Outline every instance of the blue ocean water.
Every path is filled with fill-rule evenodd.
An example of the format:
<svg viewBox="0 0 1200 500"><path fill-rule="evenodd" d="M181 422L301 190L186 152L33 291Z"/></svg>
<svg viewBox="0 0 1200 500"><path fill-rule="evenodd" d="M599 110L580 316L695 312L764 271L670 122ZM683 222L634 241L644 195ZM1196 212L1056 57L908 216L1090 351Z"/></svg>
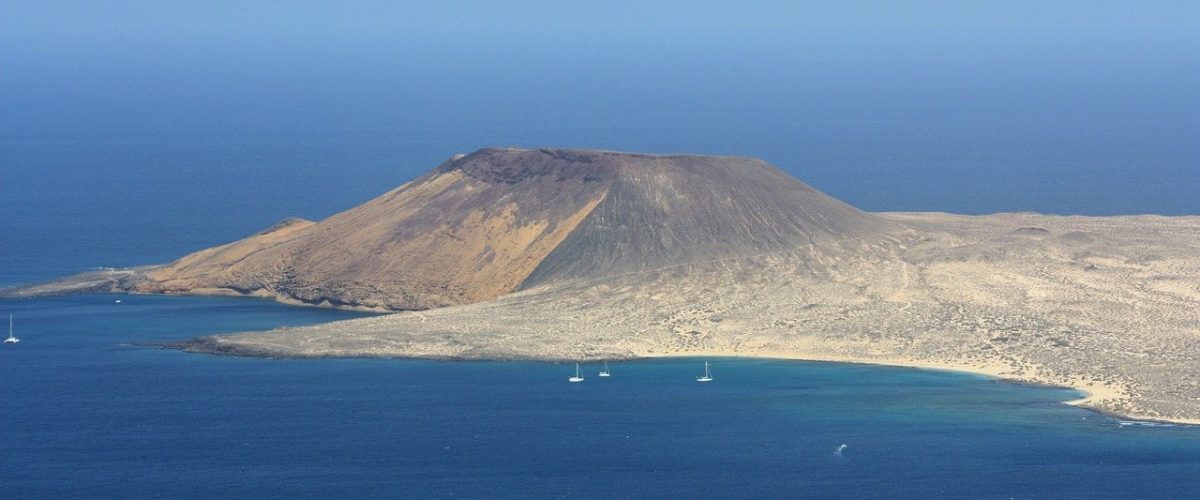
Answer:
<svg viewBox="0 0 1200 500"><path fill-rule="evenodd" d="M427 171L451 155L489 146L565 147L756 156L842 200L868 210L923 210L977 213L1026 210L1068 214L1200 214L1198 8L1196 2L1101 3L1093 2L830 2L700 2L681 10L677 2L340 2L324 5L250 1L192 4L117 0L81 6L74 2L15 2L0 20L0 229L0 286L42 281L99 267L153 264L247 236L288 217L322 218L357 205ZM196 355L136 345L214 333L329 321L355 314L283 306L254 299L77 296L0 302L0 312L16 312L22 344L0 348L0 498L73 497L721 496L1085 498L1197 496L1198 430L1186 427L1140 427L1060 404L1071 392L1010 385L970 376L890 368L720 359L711 386L692 383L698 359L615 364L613 379L566 384L567 366L533 363L446 363L404 360L260 360Z"/></svg>
<svg viewBox="0 0 1200 500"><path fill-rule="evenodd" d="M20 344L0 347L0 498L146 498L642 497L1015 498L1194 498L1200 469L1200 428L1137 426L1059 402L1076 397L1074 391L1013 385L971 375L886 367L762 360L713 359L714 383L694 383L702 360L680 359L613 363L611 379L596 378L597 366L584 365L585 382L567 383L573 365L518 362L444 362L390 359L281 360L200 355L139 345L220 332L303 324L354 317L356 313L289 307L254 299L95 295L0 301L0 311L15 313Z"/></svg>

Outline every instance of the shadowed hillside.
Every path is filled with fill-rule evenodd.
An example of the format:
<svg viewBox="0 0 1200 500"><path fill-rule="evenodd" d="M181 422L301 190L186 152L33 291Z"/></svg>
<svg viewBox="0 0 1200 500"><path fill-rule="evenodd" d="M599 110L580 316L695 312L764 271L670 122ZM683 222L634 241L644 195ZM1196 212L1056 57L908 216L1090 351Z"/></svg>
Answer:
<svg viewBox="0 0 1200 500"><path fill-rule="evenodd" d="M547 151L517 153L523 158L547 155L561 161L590 162L615 173L607 187L607 194L586 219L540 263L524 284L529 285L559 279L602 276L658 268L664 266L781 251L823 241L855 237L894 230L896 225L861 211L817 191L767 163L756 159L701 156L658 156L600 152Z"/></svg>

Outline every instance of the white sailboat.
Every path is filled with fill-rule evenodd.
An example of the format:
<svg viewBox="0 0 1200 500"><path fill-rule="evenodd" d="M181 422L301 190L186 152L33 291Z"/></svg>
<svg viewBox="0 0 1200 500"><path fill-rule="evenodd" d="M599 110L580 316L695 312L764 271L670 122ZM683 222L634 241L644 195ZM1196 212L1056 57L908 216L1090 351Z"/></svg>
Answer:
<svg viewBox="0 0 1200 500"><path fill-rule="evenodd" d="M575 375L567 379L571 382L581 382L585 379L581 376L580 371L579 363L576 363L576 368Z"/></svg>
<svg viewBox="0 0 1200 500"><path fill-rule="evenodd" d="M599 372L598 376L601 377L610 377L611 375L608 366L607 361L605 361L604 364L604 368Z"/></svg>
<svg viewBox="0 0 1200 500"><path fill-rule="evenodd" d="M4 341L4 343L9 344L14 344L19 342L20 340L13 335L13 316L14 315L10 314L10 322L9 335Z"/></svg>
<svg viewBox="0 0 1200 500"><path fill-rule="evenodd" d="M713 380L710 373L709 368L709 364L706 360L705 365L705 372L703 376L697 377L697 382L709 382Z"/></svg>

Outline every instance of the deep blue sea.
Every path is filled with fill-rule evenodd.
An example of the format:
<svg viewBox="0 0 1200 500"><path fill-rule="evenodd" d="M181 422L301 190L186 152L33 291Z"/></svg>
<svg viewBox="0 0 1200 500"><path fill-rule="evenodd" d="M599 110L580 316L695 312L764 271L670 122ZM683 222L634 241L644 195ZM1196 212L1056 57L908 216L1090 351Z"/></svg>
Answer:
<svg viewBox="0 0 1200 500"><path fill-rule="evenodd" d="M304 324L355 317L355 313L289 307L254 299L95 295L0 301L0 310L14 312L20 344L0 347L0 498L236 498L557 497L1086 498L1194 498L1200 489L1200 428L1135 425L1059 403L1077 396L1074 391L1020 386L971 375L887 367L761 360L713 359L714 382L700 385L692 380L703 368L699 358L613 363L609 380L596 377L597 366L584 365L584 383L568 383L572 365L516 362L444 362L390 359L280 360L199 355L139 345L221 332Z"/></svg>
<svg viewBox="0 0 1200 500"><path fill-rule="evenodd" d="M1065 214L1200 214L1200 2L791 2L562 1L334 2L108 0L104 2L4 2L0 22L0 287L46 280L91 269L159 263L255 233L291 216L318 220L360 204L428 171L452 155L490 146L561 147L757 156L836 198L871 211L1038 212ZM714 360L714 383L696 384L701 359L615 363L611 380L565 381L573 366L538 363L471 363L352 359L276 360L217 357L146 347L148 343L354 317L352 313L289 307L253 299L75 296L0 302L0 318L14 312L20 345L0 347L0 498L348 498L445 497L1200 498L1200 428L1131 425L1059 402L1077 397L1071 391L1010 385L975 376L894 368L754 360Z"/></svg>

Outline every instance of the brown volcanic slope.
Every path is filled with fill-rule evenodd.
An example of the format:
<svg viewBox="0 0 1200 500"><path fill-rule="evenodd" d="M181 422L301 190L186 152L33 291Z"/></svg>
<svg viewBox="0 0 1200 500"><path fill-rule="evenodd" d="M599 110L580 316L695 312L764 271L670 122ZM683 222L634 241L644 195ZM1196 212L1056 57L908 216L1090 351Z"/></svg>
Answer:
<svg viewBox="0 0 1200 500"><path fill-rule="evenodd" d="M676 265L792 249L802 245L893 231L899 226L828 197L766 163L756 159L681 155L650 155L584 150L485 149L450 160L427 174L366 203L316 223L294 219L240 241L194 253L175 262L109 281L110 289L157 293L242 294L273 297L288 302L388 310L425 309L487 300L526 287L577 278L600 277Z"/></svg>

